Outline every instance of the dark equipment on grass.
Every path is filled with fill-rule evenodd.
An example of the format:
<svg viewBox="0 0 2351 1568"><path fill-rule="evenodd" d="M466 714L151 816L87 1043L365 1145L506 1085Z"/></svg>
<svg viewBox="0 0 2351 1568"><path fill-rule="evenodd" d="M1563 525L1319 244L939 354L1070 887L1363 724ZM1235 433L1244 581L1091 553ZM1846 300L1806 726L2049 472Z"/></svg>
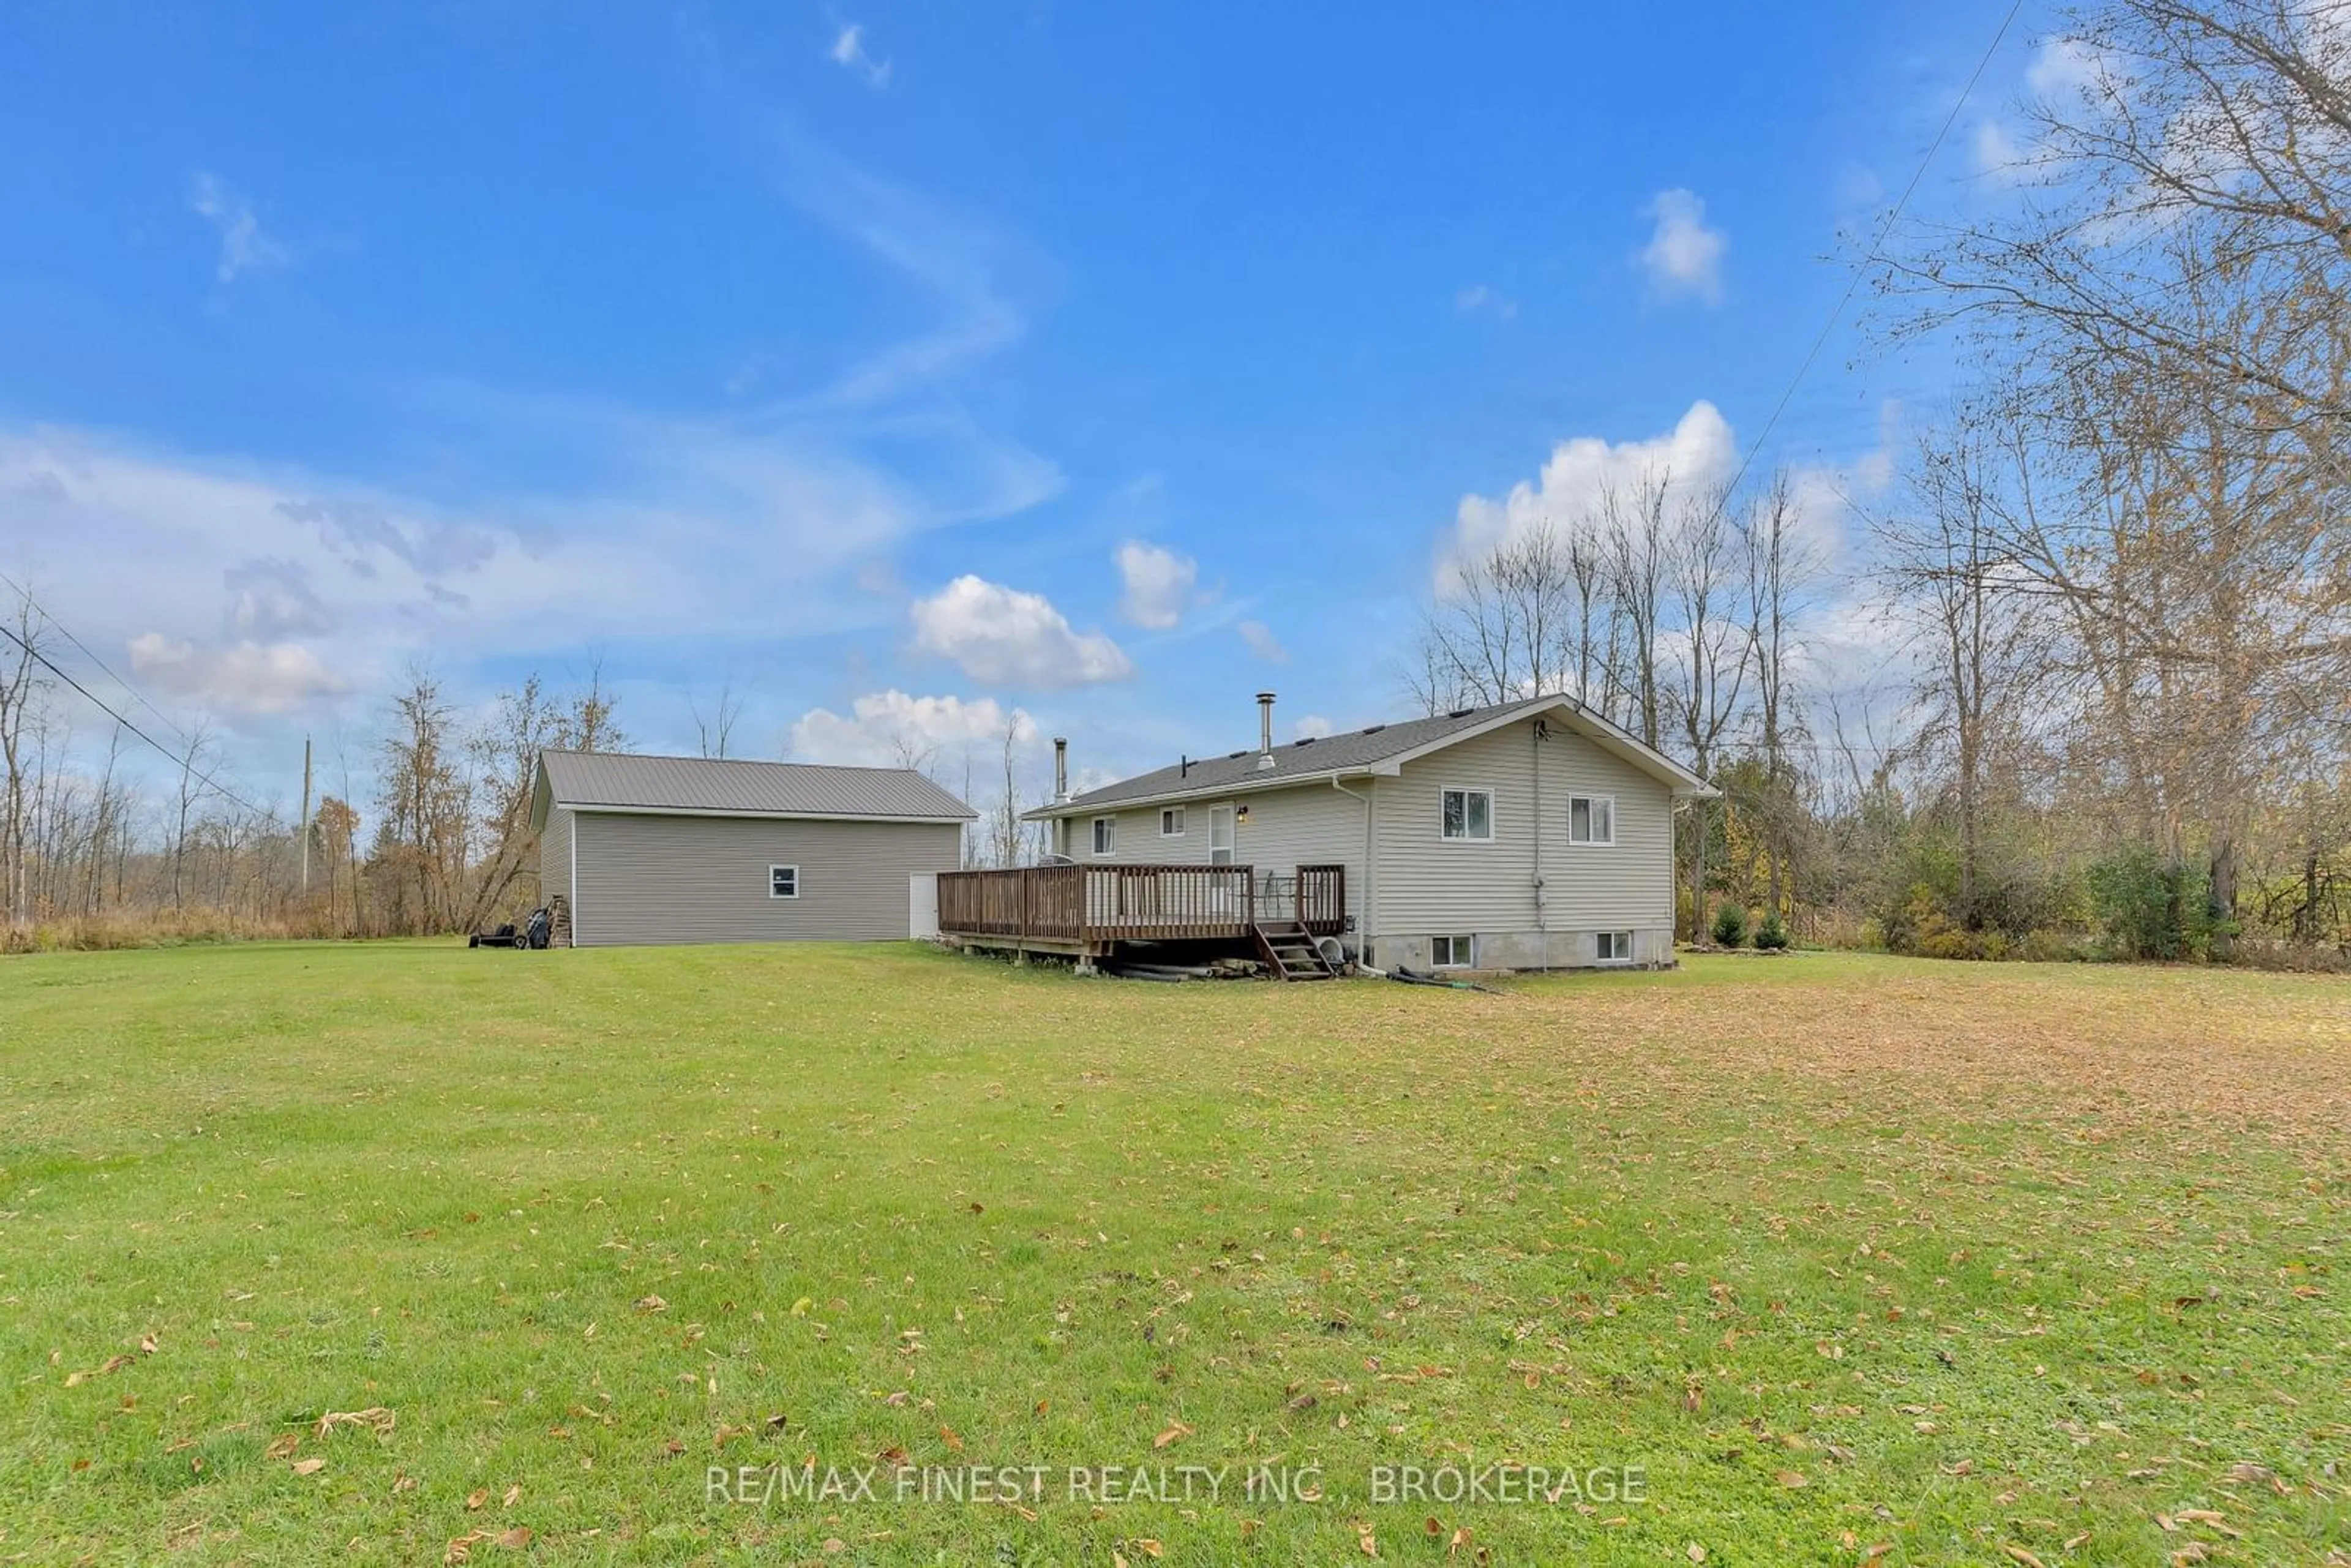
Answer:
<svg viewBox="0 0 2351 1568"><path fill-rule="evenodd" d="M468 948L493 947L546 949L550 944L551 922L549 908L541 907L533 911L521 927L507 922L490 931L472 933L468 940Z"/></svg>

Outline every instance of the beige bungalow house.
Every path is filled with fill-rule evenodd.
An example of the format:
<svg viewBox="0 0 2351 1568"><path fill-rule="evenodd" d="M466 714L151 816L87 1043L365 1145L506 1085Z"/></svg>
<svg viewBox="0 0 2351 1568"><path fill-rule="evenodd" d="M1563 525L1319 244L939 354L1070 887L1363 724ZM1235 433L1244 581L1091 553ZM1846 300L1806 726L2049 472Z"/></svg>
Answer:
<svg viewBox="0 0 2351 1568"><path fill-rule="evenodd" d="M1301 896L1282 912L1302 921L1309 913L1304 891L1319 872L1343 867L1343 910L1331 909L1340 943L1366 966L1383 968L1514 970L1672 964L1675 902L1674 814L1680 803L1717 793L1691 772L1570 697L1547 695L1273 746L1270 694L1259 695L1259 746L1173 765L1077 795L1063 794L1028 817L1050 824L1054 851L1080 867L1249 866L1248 909L1293 877Z"/></svg>

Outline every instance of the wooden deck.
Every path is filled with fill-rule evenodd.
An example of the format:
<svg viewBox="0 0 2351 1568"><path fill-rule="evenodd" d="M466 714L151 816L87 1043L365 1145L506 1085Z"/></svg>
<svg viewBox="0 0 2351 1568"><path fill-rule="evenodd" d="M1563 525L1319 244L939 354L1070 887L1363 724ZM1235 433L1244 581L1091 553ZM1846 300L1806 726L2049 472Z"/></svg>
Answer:
<svg viewBox="0 0 2351 1568"><path fill-rule="evenodd" d="M1343 865L1301 865L1291 873L1267 872L1248 865L1215 866L1092 862L1088 863L944 873L938 878L939 930L943 937L970 945L1091 957L1108 956L1120 942L1251 941L1261 922L1297 922L1316 936L1338 934L1346 925Z"/></svg>

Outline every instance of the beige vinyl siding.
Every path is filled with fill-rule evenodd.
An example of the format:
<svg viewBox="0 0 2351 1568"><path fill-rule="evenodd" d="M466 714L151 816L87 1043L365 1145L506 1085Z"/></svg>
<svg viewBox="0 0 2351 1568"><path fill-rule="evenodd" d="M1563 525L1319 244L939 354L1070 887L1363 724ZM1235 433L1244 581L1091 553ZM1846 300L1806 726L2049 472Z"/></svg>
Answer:
<svg viewBox="0 0 2351 1568"><path fill-rule="evenodd" d="M1537 760L1532 722L1520 722L1445 748L1376 780L1377 884L1374 894L1375 934L1381 937L1534 931L1539 915L1534 898ZM1543 925L1559 933L1671 928L1672 803L1669 787L1571 732L1554 716L1541 747L1541 865L1548 894ZM1492 792L1493 842L1445 841L1440 835L1441 792L1451 787ZM1614 796L1616 840L1613 846L1572 845L1568 839L1568 800L1576 794ZM1557 962L1590 962L1587 954Z"/></svg>
<svg viewBox="0 0 2351 1568"><path fill-rule="evenodd" d="M539 903L543 906L558 894L569 897L575 816L570 810L559 806L550 810L539 841L538 852Z"/></svg>
<svg viewBox="0 0 2351 1568"><path fill-rule="evenodd" d="M1361 781L1349 784L1358 796L1343 795L1327 782L1236 795L1228 802L1196 800L1184 804L1186 833L1177 837L1162 837L1160 806L1083 815L1071 820L1071 857L1083 863L1096 860L1157 864L1209 864L1210 856L1210 809L1218 803L1249 808L1249 821L1235 824L1233 863L1251 865L1260 878L1269 873L1290 876L1300 864L1345 864L1347 913L1360 918L1365 834ZM1091 854L1094 816L1115 815L1115 852L1104 858Z"/></svg>
<svg viewBox="0 0 2351 1568"><path fill-rule="evenodd" d="M576 812L578 887L573 914L576 940L582 946L799 940L904 940L909 935L909 876L956 869L960 865L961 828L950 824L580 812ZM798 866L799 897L778 900L769 894L769 867L778 863Z"/></svg>

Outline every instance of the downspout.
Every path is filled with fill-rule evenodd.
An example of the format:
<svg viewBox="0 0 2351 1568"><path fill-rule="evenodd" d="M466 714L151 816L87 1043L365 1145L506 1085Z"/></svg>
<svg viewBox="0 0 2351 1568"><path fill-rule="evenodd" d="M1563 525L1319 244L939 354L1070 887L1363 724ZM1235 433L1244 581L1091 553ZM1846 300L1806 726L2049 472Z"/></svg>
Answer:
<svg viewBox="0 0 2351 1568"><path fill-rule="evenodd" d="M1372 967L1368 961L1373 934L1373 918L1374 908L1374 802L1369 793L1361 794L1345 787L1335 774L1330 779L1332 788L1339 792L1361 802L1364 806L1364 884L1359 901L1362 911L1362 929L1357 967L1365 973L1384 978L1384 972Z"/></svg>
<svg viewBox="0 0 2351 1568"><path fill-rule="evenodd" d="M569 943L575 948L580 946L577 885L577 845L580 830L580 815L574 812L569 835Z"/></svg>
<svg viewBox="0 0 2351 1568"><path fill-rule="evenodd" d="M1541 967L1545 973L1551 969L1546 904L1546 885L1542 869L1541 845L1545 828L1541 791L1541 757L1548 732L1545 721L1537 718L1531 727L1533 779L1532 793L1533 821L1532 883L1536 925L1540 936Z"/></svg>

